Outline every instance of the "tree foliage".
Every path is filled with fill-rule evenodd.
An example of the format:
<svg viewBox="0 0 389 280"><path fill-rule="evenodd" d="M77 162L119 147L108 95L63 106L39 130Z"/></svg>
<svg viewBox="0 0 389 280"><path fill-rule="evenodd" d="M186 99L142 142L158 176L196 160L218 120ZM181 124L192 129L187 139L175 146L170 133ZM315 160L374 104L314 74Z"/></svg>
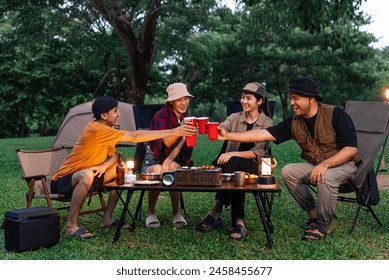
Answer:
<svg viewBox="0 0 389 280"><path fill-rule="evenodd" d="M287 117L288 99L287 91L290 80L297 75L311 76L319 83L322 95L327 96L337 104L342 103L351 96L357 86L359 90L358 95L366 97L367 92L376 79L374 68L371 72L364 71L367 65L372 65L372 69L376 63L376 51L368 46L375 38L359 31L359 27L367 22L357 11L361 1L308 1L297 0L289 1L285 0L273 1L263 0L256 4L252 3L244 12L240 33L245 35L240 41L250 61L255 63L250 67L258 69L257 76L267 81L268 88L277 94L281 103L284 117Z"/></svg>
<svg viewBox="0 0 389 280"><path fill-rule="evenodd" d="M225 115L225 101L240 99L238 89L248 82L255 81L266 83L270 98L279 101L284 117L288 116L288 98L287 91L290 80L297 75L309 75L318 82L321 94L328 103L342 105L347 99L362 100L374 100L380 96L389 79L388 49L376 50L369 45L377 39L373 35L360 30L362 26L368 24L370 19L357 10L363 0L317 0L313 1L295 0L241 0L234 11L213 0L65 0L16 0L12 1L0 0L0 71L2 79L0 86L1 136L23 136L31 132L45 134L48 130L57 128L68 109L76 104L90 100L99 95L110 95L119 100L137 104L148 102L162 103L166 97L165 88L172 82L185 82L195 97L191 105L191 114L206 114L215 119L223 119Z"/></svg>

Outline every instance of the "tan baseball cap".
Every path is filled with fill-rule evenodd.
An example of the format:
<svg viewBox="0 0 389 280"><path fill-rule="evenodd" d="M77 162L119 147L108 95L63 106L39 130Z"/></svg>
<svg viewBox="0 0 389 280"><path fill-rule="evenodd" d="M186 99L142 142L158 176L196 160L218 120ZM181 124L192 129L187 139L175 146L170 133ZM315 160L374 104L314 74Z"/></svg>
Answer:
<svg viewBox="0 0 389 280"><path fill-rule="evenodd" d="M251 82L247 84L246 84L244 88L239 90L239 91L248 93L256 95L259 95L259 98L262 98L266 96L266 87L261 84L257 82Z"/></svg>

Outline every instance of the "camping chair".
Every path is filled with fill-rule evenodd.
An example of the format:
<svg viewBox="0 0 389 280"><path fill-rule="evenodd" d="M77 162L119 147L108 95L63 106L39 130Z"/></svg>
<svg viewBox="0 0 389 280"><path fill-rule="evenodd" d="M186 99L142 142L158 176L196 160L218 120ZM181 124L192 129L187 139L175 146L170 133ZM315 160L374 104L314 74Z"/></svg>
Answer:
<svg viewBox="0 0 389 280"><path fill-rule="evenodd" d="M164 104L147 104L143 105L134 105L133 108L136 130L143 129L149 129L154 114L158 111L163 108ZM141 167L145 154L146 150L145 146L148 143L142 142L137 143L134 158L134 170L139 173L141 173Z"/></svg>
<svg viewBox="0 0 389 280"><path fill-rule="evenodd" d="M23 175L22 179L26 180L28 187L28 192L26 195L26 207L28 208L31 206L33 199L45 199L48 207L53 207L52 201L68 202L66 206L55 207L58 210L69 210L69 206L70 198L62 194L54 194L50 193L50 182L52 177L64 162L68 155L65 147L55 148L43 150L16 150L17 155L22 171ZM88 207L90 204L92 195L98 194L99 196L101 207L94 209L89 209L80 213L80 215L83 215L91 213L103 212L105 208L105 202L102 193L97 191L93 191L89 195ZM65 219L68 215L61 215L60 218Z"/></svg>
<svg viewBox="0 0 389 280"><path fill-rule="evenodd" d="M338 200L342 202L349 202L359 204L353 222L350 233L354 231L361 209L363 209L371 213L376 222L381 226L383 225L373 211L372 206L378 205L379 199L379 193L376 178L379 168L379 164L374 171L375 160L382 146L385 143L389 133L389 103L377 102L353 101L347 101L345 110L350 116L353 121L357 133L358 147L358 151L363 162L358 168L356 172L355 179L350 180L339 187L339 191ZM343 195L351 192L355 192L356 197L354 198Z"/></svg>
<svg viewBox="0 0 389 280"><path fill-rule="evenodd" d="M151 124L152 119L155 113L161 109L166 105L162 104L145 104L143 105L134 105L133 108L134 116L136 127L136 129L149 129ZM139 173L141 173L142 164L146 151L146 147L147 143L143 142L139 142L141 143L137 143L134 158L134 170ZM185 218L187 218L187 214L184 202L183 194L181 192L180 199L180 206L184 213ZM138 202L139 208L137 209L141 209L142 201L143 201L144 191L142 191ZM139 221L141 218L141 210L138 217L136 217Z"/></svg>

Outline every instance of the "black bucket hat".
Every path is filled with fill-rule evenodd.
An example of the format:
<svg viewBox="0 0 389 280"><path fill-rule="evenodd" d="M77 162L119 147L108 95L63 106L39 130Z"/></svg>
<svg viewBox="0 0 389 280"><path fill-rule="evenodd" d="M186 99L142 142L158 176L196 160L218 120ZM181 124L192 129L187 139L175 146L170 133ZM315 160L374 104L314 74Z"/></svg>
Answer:
<svg viewBox="0 0 389 280"><path fill-rule="evenodd" d="M300 94L307 97L312 97L316 98L317 101L321 101L322 97L318 95L319 92L317 83L313 80L309 78L298 78L291 81L289 88L289 93L293 93L292 92Z"/></svg>

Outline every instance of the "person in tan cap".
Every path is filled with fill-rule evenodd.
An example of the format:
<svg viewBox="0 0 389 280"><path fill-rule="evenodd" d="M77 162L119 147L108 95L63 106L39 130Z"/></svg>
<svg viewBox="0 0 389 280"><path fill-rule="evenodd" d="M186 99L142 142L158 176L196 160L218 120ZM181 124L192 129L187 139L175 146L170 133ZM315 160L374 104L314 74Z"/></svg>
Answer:
<svg viewBox="0 0 389 280"><path fill-rule="evenodd" d="M301 148L301 156L306 162L289 163L282 168L281 173L282 178L288 190L299 205L308 215L302 237L303 240L321 240L332 233L331 225L335 214L338 190L340 185L347 180L354 178L357 167L362 163L358 153L356 131L351 118L343 109L335 106L321 103L322 98L319 94L318 84L309 77L299 77L292 80L289 87L289 99L294 115L276 125L263 130L238 133L228 132L220 126L218 140L240 141L248 143L253 142L271 141L279 144L289 140L294 139ZM312 194L310 185L315 185L317 192L316 200Z"/></svg>
<svg viewBox="0 0 389 280"><path fill-rule="evenodd" d="M241 94L240 102L243 109L241 112L231 114L219 126L230 132L236 132L240 133L252 130L256 131L268 128L273 125L266 95L266 89L262 84L255 82L247 83L244 88L239 90ZM244 216L245 192L216 192L214 207L210 211L199 223L196 228L203 232L207 232L217 229L222 223L222 218L221 216L223 205L231 205L232 227L229 233L230 238L238 240L245 238L247 235L247 230L244 223ZM214 165L222 168L222 173L232 173L235 171L244 171L253 174L258 174L258 170L259 166L258 159L265 155L269 148L271 142L244 143L228 141L225 150L221 152L213 162Z"/></svg>
<svg viewBox="0 0 389 280"><path fill-rule="evenodd" d="M158 140L148 142L145 157L142 164L142 173L161 173L170 171L174 171L182 166L192 166L191 155L194 148L185 146L185 137L179 137L173 136ZM154 114L149 130L159 130L176 128L182 124L184 118L188 116L187 111L190 101L194 97L188 92L186 84L181 83L173 83L167 87L168 97L165 102L166 106ZM155 213L155 208L160 192L154 191L148 191L148 207L146 216L146 226L150 228L155 228L160 227L160 223ZM175 227L186 224L186 219L179 213L180 192L170 192L172 207L172 222Z"/></svg>

